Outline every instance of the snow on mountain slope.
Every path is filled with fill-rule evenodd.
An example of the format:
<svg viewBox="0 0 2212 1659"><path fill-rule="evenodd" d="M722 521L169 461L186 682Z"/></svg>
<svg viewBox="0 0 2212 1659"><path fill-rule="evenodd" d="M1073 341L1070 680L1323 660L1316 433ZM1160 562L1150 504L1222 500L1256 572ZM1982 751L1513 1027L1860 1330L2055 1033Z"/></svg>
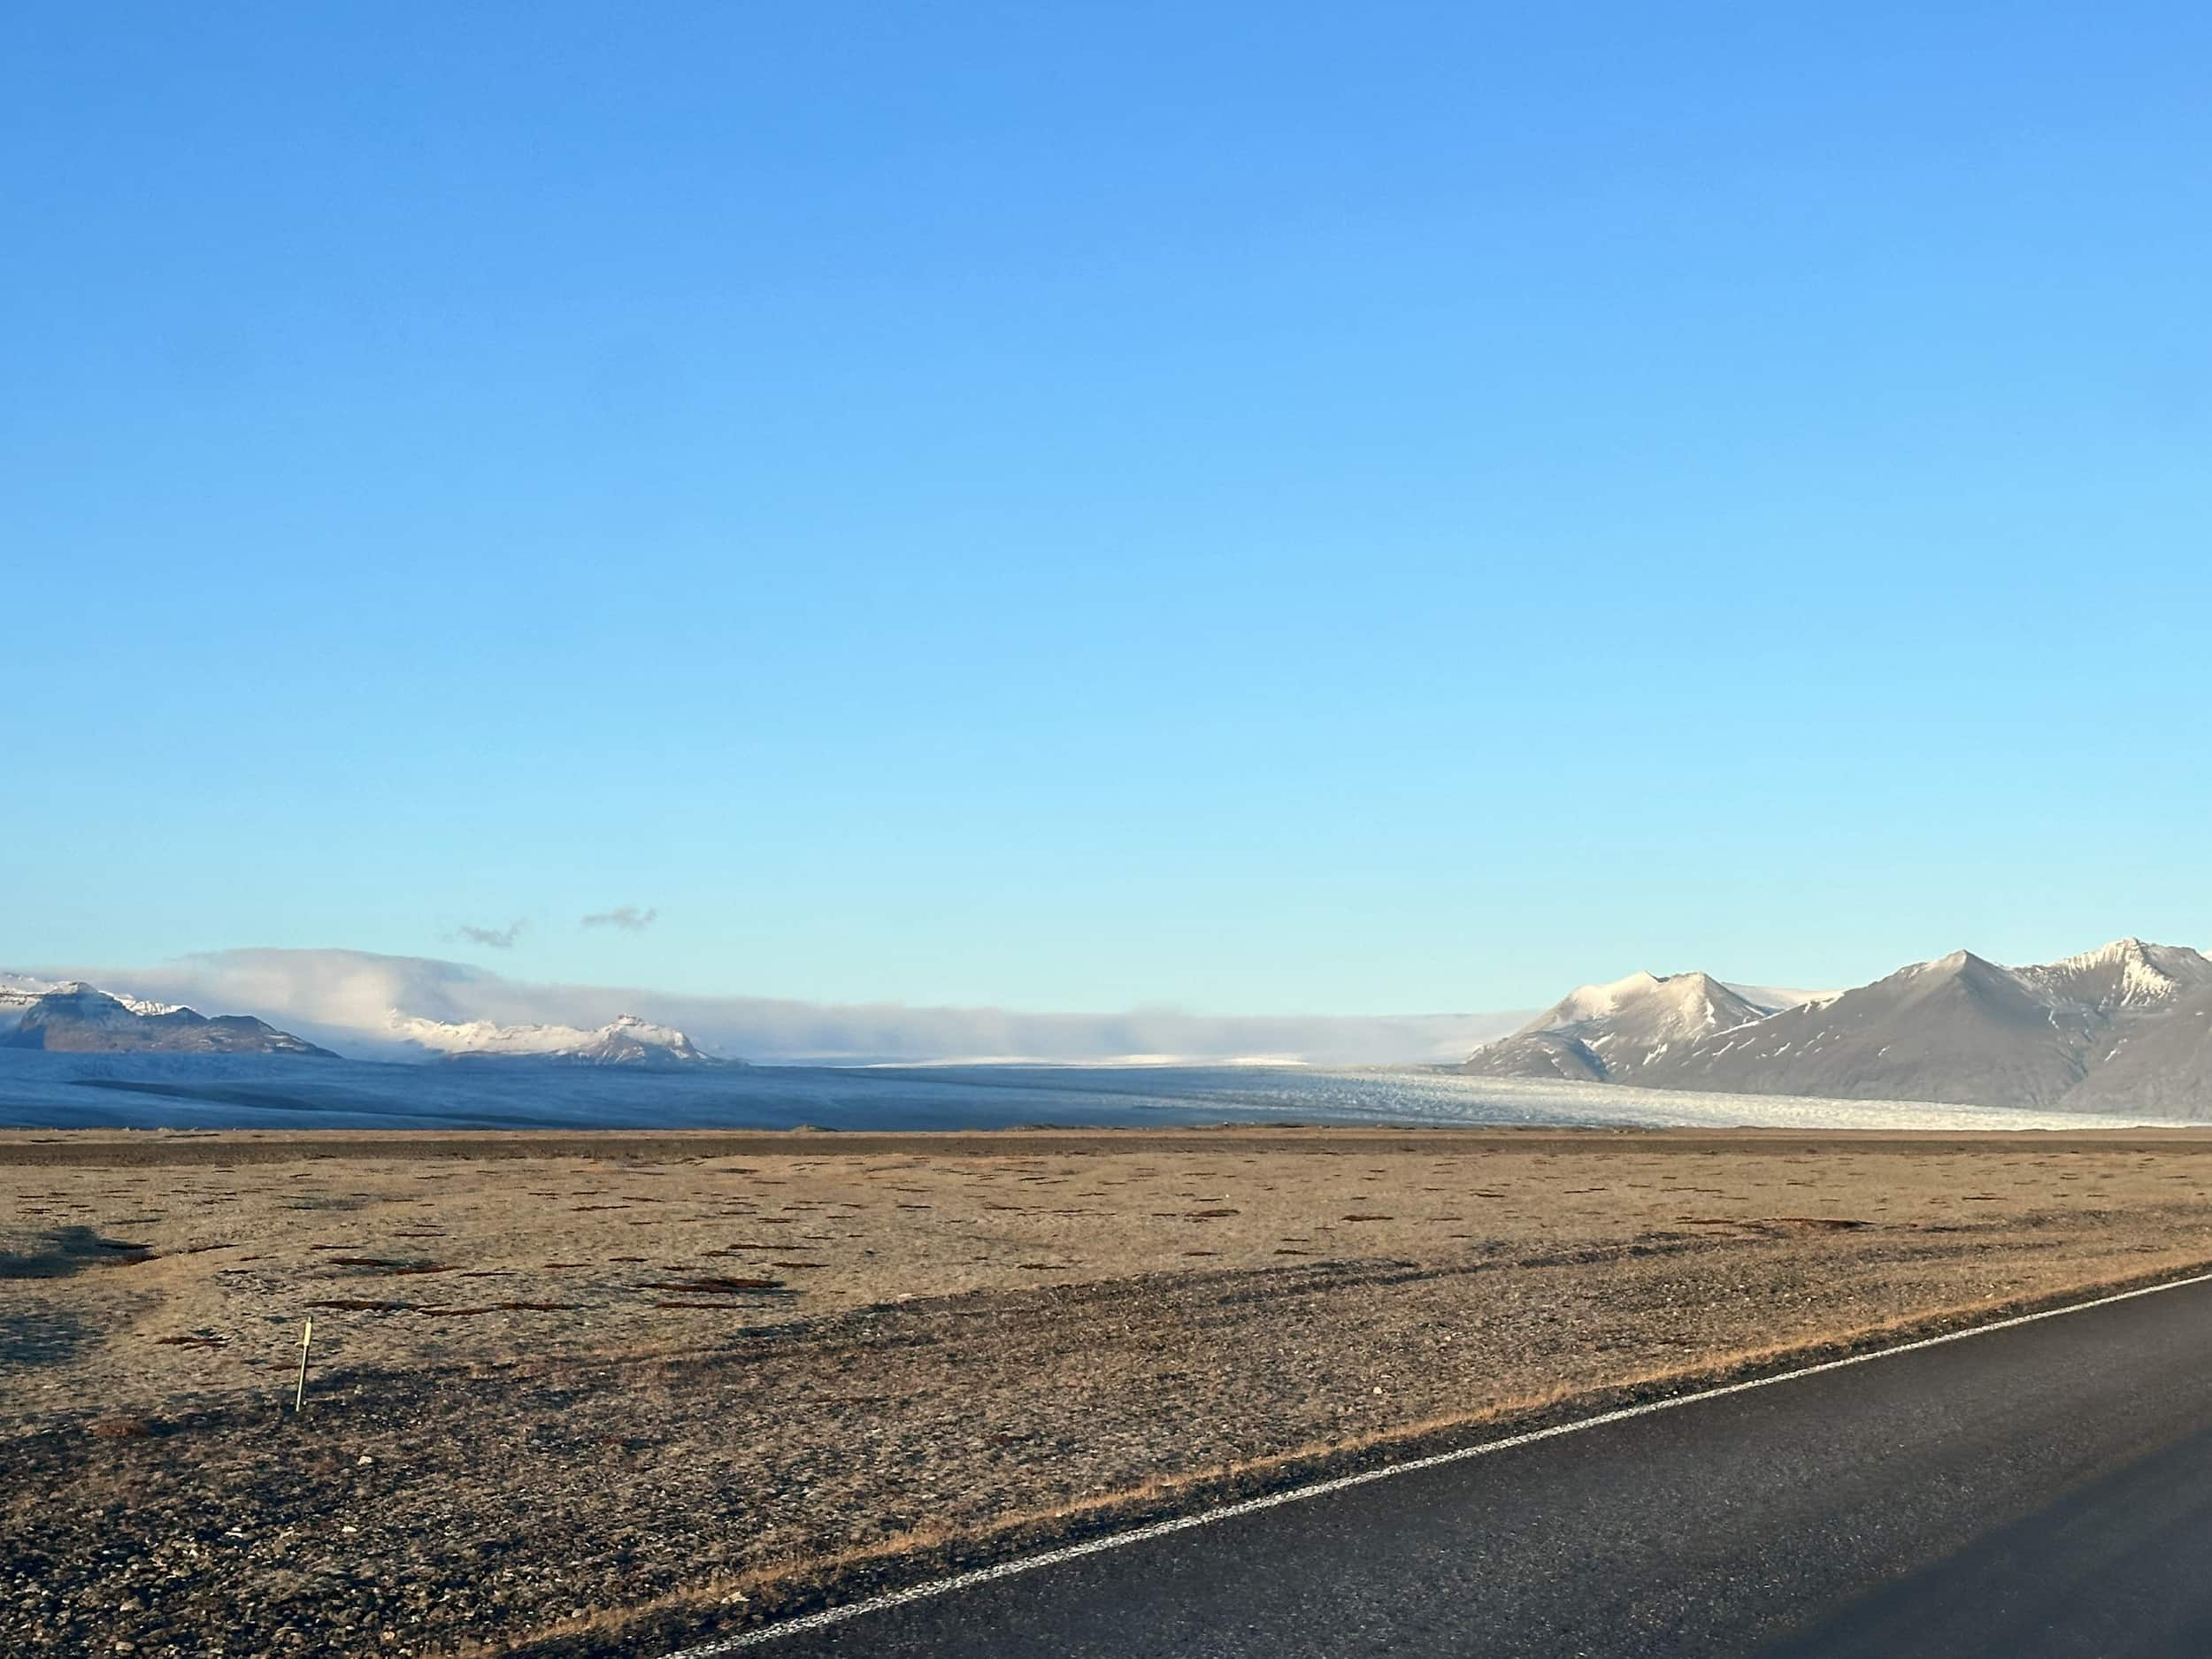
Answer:
<svg viewBox="0 0 2212 1659"><path fill-rule="evenodd" d="M2052 964L2029 966L2016 971L2023 979L2047 991L2057 1000L2108 1012L2122 1010L2154 1010L2212 985L2212 962L2193 949L2151 944L2129 937Z"/></svg>
<svg viewBox="0 0 2212 1659"><path fill-rule="evenodd" d="M70 1052L128 1053L143 1052L264 1054L331 1058L329 1052L250 1016L204 1017L189 1008L109 993L79 981L51 982L10 975L0 985L0 1047Z"/></svg>
<svg viewBox="0 0 2212 1659"><path fill-rule="evenodd" d="M1612 983L1581 987L1523 1028L1522 1034L1569 1030L1597 1035L1630 1035L1666 1041L1739 1025L1767 1012L1704 972L1693 972L1662 977L1640 972Z"/></svg>
<svg viewBox="0 0 2212 1659"><path fill-rule="evenodd" d="M391 1034L450 1059L527 1059L589 1064L669 1065L720 1064L696 1047L684 1032L625 1014L593 1031L561 1025L500 1025L490 1021L442 1022L407 1016L393 1010L388 1019Z"/></svg>
<svg viewBox="0 0 2212 1659"><path fill-rule="evenodd" d="M1758 1020L1772 1010L1753 1002L1708 974L1695 972L1662 977L1640 972L1613 982L1580 987L1518 1032L1476 1051L1462 1069L1479 1075L1564 1078L1572 1080L1626 1080L1681 1043Z"/></svg>
<svg viewBox="0 0 2212 1659"><path fill-rule="evenodd" d="M18 976L0 976L0 1023L10 1023L6 1017L12 1014L19 1016L35 1003L40 997L60 987L46 982L32 980Z"/></svg>
<svg viewBox="0 0 2212 1659"><path fill-rule="evenodd" d="M139 998L124 992L104 991L81 980L46 980L15 973L0 973L0 1015L11 1010L27 1010L43 998L55 995L75 996L88 992L107 998L132 1015L142 1017L156 1017L188 1011L183 1005Z"/></svg>
<svg viewBox="0 0 2212 1659"><path fill-rule="evenodd" d="M1730 1003L1708 1004L1701 991L1646 976L1578 990L1516 1036L1475 1051L1462 1069L1479 1075L1569 1078L1697 1091L1949 1102L2212 1118L2212 961L2193 949L2126 939L2055 962L2010 969L1966 951L1907 966L1875 983L1771 1010L1724 986L1753 1017L1732 1019Z"/></svg>
<svg viewBox="0 0 2212 1659"><path fill-rule="evenodd" d="M1728 988L1752 1004L1771 1011L1777 1011L1809 1003L1823 1003L1833 1001L1843 993L1832 989L1821 990L1724 982Z"/></svg>

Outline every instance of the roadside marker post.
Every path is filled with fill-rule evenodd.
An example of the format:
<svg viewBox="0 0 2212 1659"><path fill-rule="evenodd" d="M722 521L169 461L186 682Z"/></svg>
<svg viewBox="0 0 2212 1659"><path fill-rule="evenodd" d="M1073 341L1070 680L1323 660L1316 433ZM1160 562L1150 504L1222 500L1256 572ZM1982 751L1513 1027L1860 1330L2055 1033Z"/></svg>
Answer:
<svg viewBox="0 0 2212 1659"><path fill-rule="evenodd" d="M312 1325L311 1317L304 1321L300 1340L301 1355L296 1393L295 1408L296 1414L303 1409L304 1387L307 1373Z"/></svg>

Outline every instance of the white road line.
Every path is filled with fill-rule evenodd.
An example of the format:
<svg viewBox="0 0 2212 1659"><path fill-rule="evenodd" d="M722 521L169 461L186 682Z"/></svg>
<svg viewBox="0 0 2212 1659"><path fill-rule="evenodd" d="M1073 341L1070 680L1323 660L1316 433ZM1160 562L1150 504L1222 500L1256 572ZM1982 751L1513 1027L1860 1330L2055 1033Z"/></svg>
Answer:
<svg viewBox="0 0 2212 1659"><path fill-rule="evenodd" d="M675 1651L664 1659L711 1659L789 1636L1048 1566L1405 1474L1484 1456L1529 1444L1983 1335L2177 1289L2212 1283L2211 1272L1992 1322L1768 1376L1608 1411L1596 1416L1310 1484L951 1576Z"/></svg>

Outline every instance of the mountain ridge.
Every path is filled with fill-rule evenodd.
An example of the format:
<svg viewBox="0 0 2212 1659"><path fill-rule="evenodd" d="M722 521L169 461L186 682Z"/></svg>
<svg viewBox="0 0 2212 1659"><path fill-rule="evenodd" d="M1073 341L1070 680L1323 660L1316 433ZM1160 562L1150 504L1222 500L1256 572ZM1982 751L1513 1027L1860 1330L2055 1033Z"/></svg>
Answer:
<svg viewBox="0 0 2212 1659"><path fill-rule="evenodd" d="M2159 945L2130 937L2053 962L2009 968L1964 949L1906 966L1864 986L1729 1022L1730 1004L1703 1000L1707 975L1641 976L1576 989L1520 1033L1475 1049L1459 1069L1471 1075L1548 1077L1712 1092L1899 1100L2104 1111L2135 1110L2212 1116L2212 961L2189 947ZM1670 1010L1695 1004L1701 1018L1668 1022ZM1667 991L1686 979L1694 991Z"/></svg>
<svg viewBox="0 0 2212 1659"><path fill-rule="evenodd" d="M1476 1051L1463 1069L1490 1075L1548 1075L1579 1081L1626 1081L1680 1043L1709 1033L1734 1028L1775 1011L1702 972L1659 976L1639 971L1617 981L1579 987L1511 1035Z"/></svg>
<svg viewBox="0 0 2212 1659"><path fill-rule="evenodd" d="M153 1052L283 1055L311 1058L336 1058L334 1053L248 1015L204 1016L188 1007L111 994L81 981L50 982L12 979L0 982L0 1022L12 1011L13 1025L0 1024L0 1047L77 1053Z"/></svg>
<svg viewBox="0 0 2212 1659"><path fill-rule="evenodd" d="M391 1035L426 1049L443 1062L478 1064L511 1062L586 1065L612 1065L646 1069L741 1064L744 1062L720 1059L701 1050L683 1031L626 1013L595 1029L549 1024L503 1025L490 1020L451 1022L407 1016L394 1009L387 1017Z"/></svg>
<svg viewBox="0 0 2212 1659"><path fill-rule="evenodd" d="M338 1058L334 1052L249 1015L204 1016L189 1007L105 990L81 980L51 980L0 973L0 1047L73 1053L256 1054L310 1058ZM594 1030L556 1025L501 1025L492 1021L444 1022L407 1016L394 1009L386 1018L391 1035L443 1061L488 1063L513 1060L554 1064L622 1066L642 1069L742 1064L708 1055L682 1031L626 1013Z"/></svg>

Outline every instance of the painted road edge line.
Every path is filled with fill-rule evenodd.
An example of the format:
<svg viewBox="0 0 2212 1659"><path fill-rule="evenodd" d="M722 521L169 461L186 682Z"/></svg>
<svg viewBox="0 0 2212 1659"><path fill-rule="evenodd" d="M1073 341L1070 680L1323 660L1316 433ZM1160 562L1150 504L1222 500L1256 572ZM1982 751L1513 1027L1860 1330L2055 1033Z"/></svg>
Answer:
<svg viewBox="0 0 2212 1659"><path fill-rule="evenodd" d="M2170 1291L2212 1283L2212 1271L1993 1321L1766 1376L1606 1411L1591 1417L1302 1486L926 1582L672 1652L664 1659L710 1659L864 1616L1110 1550L1420 1471L1455 1463L1559 1437L1999 1332Z"/></svg>

